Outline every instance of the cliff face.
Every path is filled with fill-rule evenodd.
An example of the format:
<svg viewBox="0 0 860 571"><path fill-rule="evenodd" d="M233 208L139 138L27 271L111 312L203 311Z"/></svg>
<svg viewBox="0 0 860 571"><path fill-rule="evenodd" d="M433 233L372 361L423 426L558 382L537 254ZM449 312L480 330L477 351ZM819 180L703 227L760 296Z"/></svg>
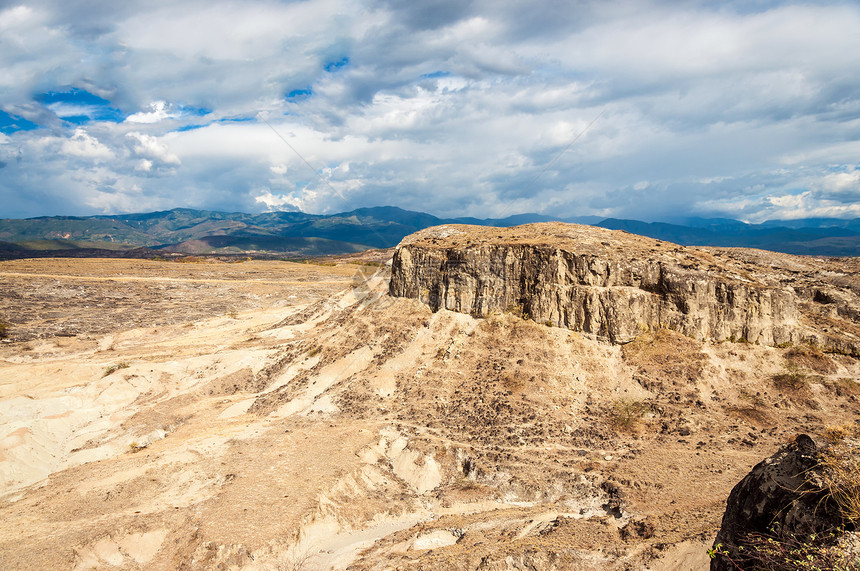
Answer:
<svg viewBox="0 0 860 571"><path fill-rule="evenodd" d="M517 312L539 322L587 333L616 342L627 342L644 331L664 326L699 340L746 340L763 344L778 344L808 339L812 333L803 323L802 298L776 275L754 275L752 263L732 259L722 251L687 248L621 232L568 224L551 223L528 225L506 229L454 225L431 228L407 237L396 249L389 291L394 296L415 298L429 305L434 311L441 308L481 316L494 312Z"/></svg>

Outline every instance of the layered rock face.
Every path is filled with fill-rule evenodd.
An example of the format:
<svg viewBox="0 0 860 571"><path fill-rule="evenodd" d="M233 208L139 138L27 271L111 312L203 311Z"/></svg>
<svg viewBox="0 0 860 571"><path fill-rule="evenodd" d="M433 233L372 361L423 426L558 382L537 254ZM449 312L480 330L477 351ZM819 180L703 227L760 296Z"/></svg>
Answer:
<svg viewBox="0 0 860 571"><path fill-rule="evenodd" d="M748 271L748 263L731 259L722 252L688 248L622 232L571 224L549 223L503 228L451 225L429 228L406 238L395 251L389 293L394 296L415 298L429 305L434 311L442 308L483 317L494 312L517 312L536 321L591 334L621 344L650 329L667 327L699 340L746 340L766 345L802 341L810 336L810 329L803 325L796 290L775 278L762 279Z"/></svg>

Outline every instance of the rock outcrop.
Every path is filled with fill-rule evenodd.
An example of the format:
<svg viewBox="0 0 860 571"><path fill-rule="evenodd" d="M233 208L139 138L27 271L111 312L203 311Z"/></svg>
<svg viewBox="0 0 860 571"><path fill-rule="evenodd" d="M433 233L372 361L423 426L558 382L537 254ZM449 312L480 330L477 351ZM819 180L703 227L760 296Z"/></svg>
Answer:
<svg viewBox="0 0 860 571"><path fill-rule="evenodd" d="M843 533L845 522L840 507L832 498L827 486L822 451L808 435L800 435L792 442L784 446L772 456L757 464L748 475L735 486L729 496L721 527L714 542L715 554L710 567L712 571L735 571L739 569L769 568L774 564L784 562L762 561L762 557L772 556L775 550L767 549L763 551L750 543L755 537L770 538L774 541L796 541L801 547L806 541L818 556L826 551L822 549L822 540L809 540L814 535L823 539L828 532Z"/></svg>
<svg viewBox="0 0 860 571"><path fill-rule="evenodd" d="M550 223L504 228L452 225L429 228L405 238L395 252L389 294L418 299L431 307L482 316L495 312L517 312L536 321L587 333L617 343L625 343L648 329L667 327L699 340L739 340L772 345L816 340L816 333L800 304L805 300L791 285L792 279L771 265L767 272L745 259L736 259L725 250L688 248L623 232L570 224ZM842 306L856 304L857 294L848 287L839 289L838 295L852 297ZM846 352L853 352L858 335L844 343ZM817 290L803 281L812 302ZM852 323L857 316L844 311Z"/></svg>

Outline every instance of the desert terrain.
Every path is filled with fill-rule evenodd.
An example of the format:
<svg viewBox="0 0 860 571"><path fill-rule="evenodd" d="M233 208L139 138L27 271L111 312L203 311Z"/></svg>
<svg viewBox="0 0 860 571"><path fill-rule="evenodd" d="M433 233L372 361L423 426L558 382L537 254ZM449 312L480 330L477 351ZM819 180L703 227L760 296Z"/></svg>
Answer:
<svg viewBox="0 0 860 571"><path fill-rule="evenodd" d="M9 324L9 336L0 346L0 569L653 569L704 569L730 490L757 462L800 433L819 434L829 426L855 422L860 411L858 358L805 343L764 344L694 339L664 327L644 327L638 337L620 344L531 318L513 309L475 317L389 294L388 254L307 265L269 261L181 263L133 260L46 259L0 262L0 317ZM746 251L728 256L750 276L792 266L801 277L857 285L856 260L820 260Z"/></svg>

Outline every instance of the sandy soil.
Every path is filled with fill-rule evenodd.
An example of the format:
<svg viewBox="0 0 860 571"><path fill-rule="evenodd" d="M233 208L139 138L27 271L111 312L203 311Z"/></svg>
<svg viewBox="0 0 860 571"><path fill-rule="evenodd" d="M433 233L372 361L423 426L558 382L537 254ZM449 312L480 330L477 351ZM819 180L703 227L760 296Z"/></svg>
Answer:
<svg viewBox="0 0 860 571"><path fill-rule="evenodd" d="M798 432L813 433L857 418L860 366L855 359L793 347L776 349L741 343L701 344L668 331L650 332L622 348L504 314L478 319L387 296L385 271L349 264L321 266L266 262L183 264L118 260L36 260L0 263L1 316L12 324L13 340L0 345L0 568L5 569L703 569L730 488L756 463ZM806 381L798 391L781 388L773 379L791 365L804 372Z"/></svg>

